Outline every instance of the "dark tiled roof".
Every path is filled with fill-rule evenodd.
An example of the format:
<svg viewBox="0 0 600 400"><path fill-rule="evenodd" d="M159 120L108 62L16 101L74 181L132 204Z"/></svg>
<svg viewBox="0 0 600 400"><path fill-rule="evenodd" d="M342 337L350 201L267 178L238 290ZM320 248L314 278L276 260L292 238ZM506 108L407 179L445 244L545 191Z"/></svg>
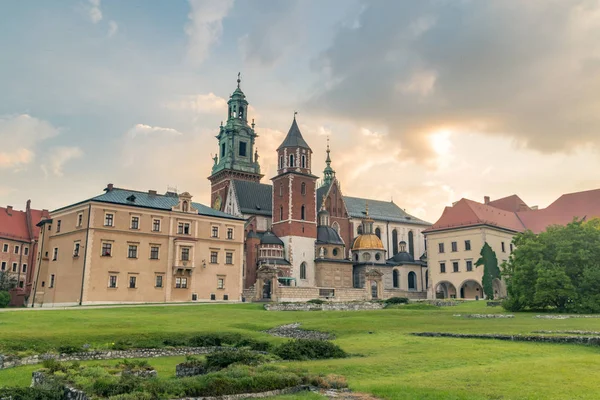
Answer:
<svg viewBox="0 0 600 400"><path fill-rule="evenodd" d="M295 117L286 137L282 143L277 150L279 150L285 147L298 147L305 148L310 150L310 148L306 142L303 138L295 119Z"/></svg>
<svg viewBox="0 0 600 400"><path fill-rule="evenodd" d="M177 195L162 195L160 194L152 195L147 192L143 192L118 188L114 188L104 193L79 203L72 205L80 204L88 201L92 201L115 204L171 211L170 210L179 203L179 199ZM192 207L198 210L198 214L208 216L232 219L241 219L199 203L192 202ZM66 208L64 207L58 210Z"/></svg>
<svg viewBox="0 0 600 400"><path fill-rule="evenodd" d="M271 216L272 214L272 185L264 184L253 182L238 180L233 180L234 187L236 194L240 211L244 214L262 215Z"/></svg>
<svg viewBox="0 0 600 400"><path fill-rule="evenodd" d="M431 224L409 214L404 211L393 202L383 201L368 199L344 196L344 200L350 217L359 218L365 217L365 210L366 204L368 201L369 211L369 215L372 219L377 220L398 222L423 225L431 225Z"/></svg>
<svg viewBox="0 0 600 400"><path fill-rule="evenodd" d="M317 243L332 244L344 245L344 243L340 237L336 230L328 226L317 226Z"/></svg>
<svg viewBox="0 0 600 400"><path fill-rule="evenodd" d="M263 235L260 241L261 244L270 245L278 245L283 246L284 244L276 235L269 231L268 231L263 234Z"/></svg>
<svg viewBox="0 0 600 400"><path fill-rule="evenodd" d="M323 200L323 196L326 195L329 189L331 184L327 184L317 189L316 197L317 203L317 210L320 210L322 205Z"/></svg>

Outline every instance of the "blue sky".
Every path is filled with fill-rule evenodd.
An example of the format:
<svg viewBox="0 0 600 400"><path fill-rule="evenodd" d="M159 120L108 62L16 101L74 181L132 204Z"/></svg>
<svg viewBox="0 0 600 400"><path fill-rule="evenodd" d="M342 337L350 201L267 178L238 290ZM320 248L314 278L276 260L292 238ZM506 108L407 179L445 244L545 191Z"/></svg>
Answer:
<svg viewBox="0 0 600 400"><path fill-rule="evenodd" d="M34 207L54 209L98 194L107 183L139 190L165 190L168 185L193 194L196 201L208 203L211 156L216 150L215 136L238 72L260 135L257 143L266 183L274 172L274 151L289 127L295 109L302 131L317 157L316 172L323 170L326 136L331 138L333 165L347 195L393 200L417 216L435 221L445 206L465 196L480 201L485 194L497 198L517 192L529 204L544 206L562 193L600 187L598 151L600 116L600 3L595 0L552 1L532 0L459 1L341 0L230 0L150 1L81 0L0 2L0 144L0 200L21 209L30 197Z"/></svg>

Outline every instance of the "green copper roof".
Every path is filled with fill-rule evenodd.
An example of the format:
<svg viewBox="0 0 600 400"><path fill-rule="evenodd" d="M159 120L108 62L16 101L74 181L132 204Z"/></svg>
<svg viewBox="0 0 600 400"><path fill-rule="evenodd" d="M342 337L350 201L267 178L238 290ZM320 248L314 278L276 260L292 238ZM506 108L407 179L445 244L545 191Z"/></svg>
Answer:
<svg viewBox="0 0 600 400"><path fill-rule="evenodd" d="M298 126L295 117L286 137L282 143L277 150L287 147L298 147L305 148L310 150L310 148L306 142L303 138Z"/></svg>

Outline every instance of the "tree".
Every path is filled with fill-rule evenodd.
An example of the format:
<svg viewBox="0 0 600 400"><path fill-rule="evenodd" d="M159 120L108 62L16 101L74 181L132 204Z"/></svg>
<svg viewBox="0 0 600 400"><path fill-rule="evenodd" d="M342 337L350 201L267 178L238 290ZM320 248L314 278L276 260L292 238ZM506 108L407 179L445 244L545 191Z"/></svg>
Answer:
<svg viewBox="0 0 600 400"><path fill-rule="evenodd" d="M493 281L500 277L500 271L498 267L498 261L495 253L486 241L483 246L480 252L481 257L475 262L476 267L483 265L483 273L482 284L484 293L488 299L493 300L494 298Z"/></svg>
<svg viewBox="0 0 600 400"><path fill-rule="evenodd" d="M5 271L0 271L0 291L8 291L16 287L17 285L17 281L16 277L12 275Z"/></svg>

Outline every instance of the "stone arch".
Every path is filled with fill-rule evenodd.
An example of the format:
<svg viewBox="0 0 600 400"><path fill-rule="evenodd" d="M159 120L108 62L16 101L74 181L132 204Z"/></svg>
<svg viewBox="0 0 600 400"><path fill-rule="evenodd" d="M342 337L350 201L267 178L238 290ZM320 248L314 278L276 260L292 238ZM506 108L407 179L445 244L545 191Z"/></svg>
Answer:
<svg viewBox="0 0 600 400"><path fill-rule="evenodd" d="M398 233L396 229L395 228L392 232L392 237L393 251L393 255L397 254L398 252Z"/></svg>
<svg viewBox="0 0 600 400"><path fill-rule="evenodd" d="M465 299L484 299L483 288L479 282L473 279L467 279L460 284L458 288L459 290L460 298Z"/></svg>
<svg viewBox="0 0 600 400"><path fill-rule="evenodd" d="M447 281L441 281L436 284L434 288L434 292L437 298L445 299L448 298L457 298L457 291L455 286L451 283Z"/></svg>
<svg viewBox="0 0 600 400"><path fill-rule="evenodd" d="M394 268L393 273L393 287L396 288L400 288L400 274L398 270Z"/></svg>
<svg viewBox="0 0 600 400"><path fill-rule="evenodd" d="M414 271L410 271L408 274L408 289L411 290L417 290L417 276L415 272Z"/></svg>

